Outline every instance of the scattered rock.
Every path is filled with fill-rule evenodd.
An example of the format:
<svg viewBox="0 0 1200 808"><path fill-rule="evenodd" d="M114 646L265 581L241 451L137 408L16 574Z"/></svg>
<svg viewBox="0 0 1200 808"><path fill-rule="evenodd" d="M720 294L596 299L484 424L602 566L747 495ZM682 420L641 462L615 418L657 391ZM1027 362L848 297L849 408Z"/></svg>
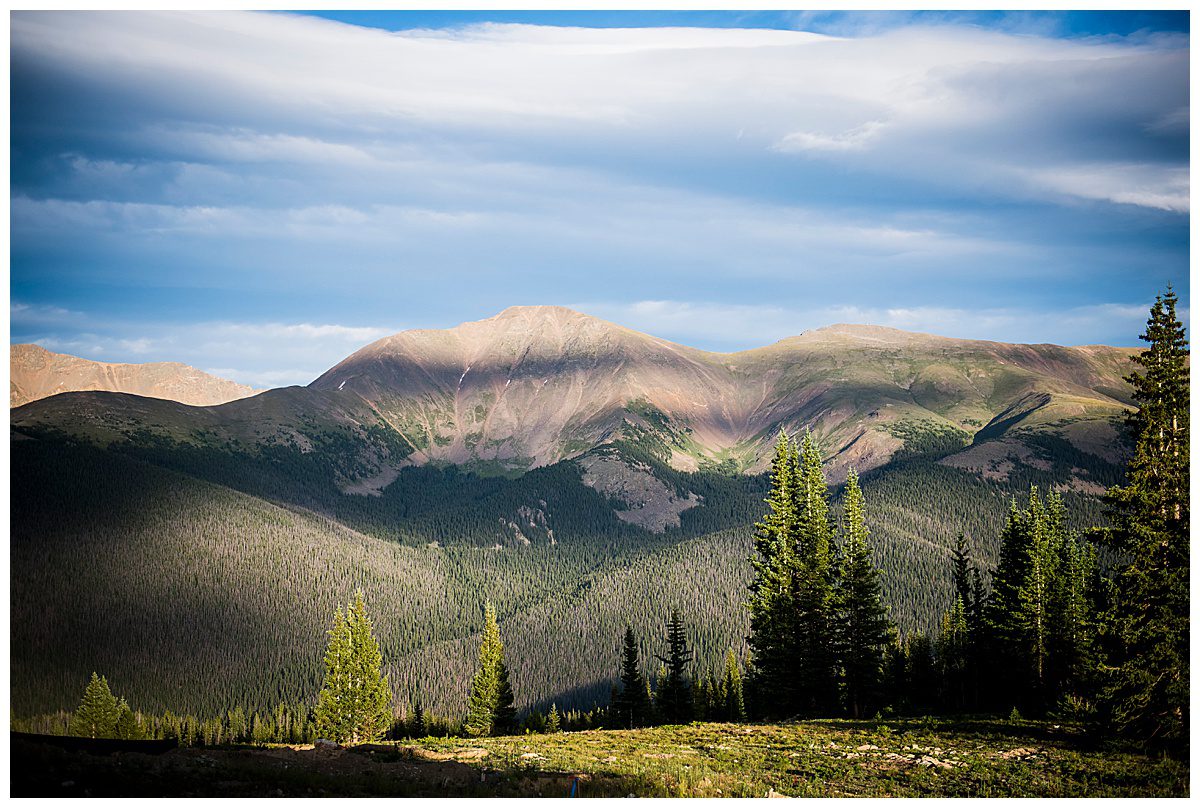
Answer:
<svg viewBox="0 0 1200 808"><path fill-rule="evenodd" d="M862 751L877 750L880 748L872 744L863 744L857 747L856 746L856 751Z"/></svg>
<svg viewBox="0 0 1200 808"><path fill-rule="evenodd" d="M317 739L314 743L314 749L319 751L323 750L327 751L332 750L338 750L342 748L340 745L330 740L321 738L323 739Z"/></svg>

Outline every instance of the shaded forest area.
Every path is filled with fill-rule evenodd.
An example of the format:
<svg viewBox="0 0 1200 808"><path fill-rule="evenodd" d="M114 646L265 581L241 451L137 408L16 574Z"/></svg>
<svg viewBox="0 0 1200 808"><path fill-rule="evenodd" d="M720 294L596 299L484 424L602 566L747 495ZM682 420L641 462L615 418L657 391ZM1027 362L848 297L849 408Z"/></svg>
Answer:
<svg viewBox="0 0 1200 808"><path fill-rule="evenodd" d="M670 484L705 495L705 505L685 512L682 527L656 535L615 519L614 504L580 482L578 467L568 462L514 479L478 477L452 469L409 469L379 498L338 495L358 508L388 508L410 496L408 519L399 518L388 531L360 531L327 514L284 502L277 504L147 463L139 454L47 440L16 440L12 444L13 706L18 713L48 712L71 705L92 669L105 671L148 709L207 713L228 707L227 682L245 708L268 710L312 692L319 674L319 643L334 605L359 586L372 604L393 683L401 696L422 682L429 709L452 715L468 679L482 600L493 599L520 674L515 684L519 705L585 709L608 698L612 683L611 660L598 651L594 637L616 638L627 622L649 637L674 606L693 616L694 646L701 666L718 665L729 647L744 657L749 623L744 608L753 521L761 514L766 478L726 478L714 472L684 474L658 464L652 469ZM1008 501L1024 477L1004 486L924 458L866 476L876 553L893 619L905 630L934 631L952 592L947 565L956 531L964 529L981 564L995 559ZM503 525L522 506L542 502L556 540L519 545ZM1067 494L1074 514L1099 510L1087 497ZM925 506L935 490L940 505L935 513ZM1055 470L1035 474L1053 480Z"/></svg>

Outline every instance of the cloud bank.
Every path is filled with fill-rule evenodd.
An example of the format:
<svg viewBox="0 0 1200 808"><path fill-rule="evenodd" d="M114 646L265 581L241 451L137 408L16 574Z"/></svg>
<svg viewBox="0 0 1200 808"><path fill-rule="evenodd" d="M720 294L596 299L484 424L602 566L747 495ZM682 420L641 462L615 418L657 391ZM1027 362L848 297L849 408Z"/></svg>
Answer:
<svg viewBox="0 0 1200 808"><path fill-rule="evenodd" d="M675 301L701 309L711 301L759 313L764 300L800 319L848 309L884 319L899 311L1001 311L1011 319L963 316L963 336L1078 343L1044 313L1146 302L1171 279L1186 298L1189 198L1189 37L1175 33L1063 38L975 26L894 24L838 36L790 30L674 28L597 29L501 24L391 32L285 13L15 12L12 17L12 294L21 304L83 311L106 322L158 324L104 350L167 349L162 328L190 335L212 323L258 324L268 332L212 341L200 364L262 373L323 369L315 360L248 361L254 340L277 345L271 323L337 323L374 332L381 322L447 326L516 304L598 301L636 317L641 301ZM705 347L738 347L716 322L708 331L657 332ZM82 339L83 331L50 333L27 317L14 324L14 339ZM1097 316L1096 341L1132 343L1129 322ZM333 333L306 339L345 347ZM758 344L748 329L739 346Z"/></svg>

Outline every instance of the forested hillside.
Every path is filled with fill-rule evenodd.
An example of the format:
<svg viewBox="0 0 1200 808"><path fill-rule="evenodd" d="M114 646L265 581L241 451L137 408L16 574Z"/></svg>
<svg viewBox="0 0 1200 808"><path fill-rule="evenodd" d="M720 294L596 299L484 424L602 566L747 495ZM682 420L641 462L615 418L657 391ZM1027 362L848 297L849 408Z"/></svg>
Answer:
<svg viewBox="0 0 1200 808"><path fill-rule="evenodd" d="M517 708L585 708L608 702L617 672L617 647L627 623L635 630L647 676L662 650L664 621L674 608L685 614L697 674L721 665L729 649L745 660L753 525L763 515L768 488L763 453L783 430L812 435L830 474L834 520L841 519L842 484L851 468L860 471L883 600L900 632L934 635L953 599L948 560L959 532L975 565L994 566L1009 504L1034 486L1061 494L1076 527L1103 524L1097 495L1122 480L1129 442L1116 415L1129 396L1120 375L1129 362L1122 350L973 342L859 326L834 326L743 354L707 354L555 307L517 307L488 320L438 332L405 332L362 349L307 388L283 388L211 408L116 393L80 392L55 396L12 410L13 707L21 714L66 708L92 670L102 670L137 708L210 713L238 703L254 709L309 703L319 683L321 649L332 609L360 587L371 605L399 711L418 698L434 714L455 717L464 709L484 602L494 602L508 651Z"/></svg>
<svg viewBox="0 0 1200 808"><path fill-rule="evenodd" d="M621 463L703 503L682 513L680 525L658 533L621 521L615 511L630 505L582 484L582 468L570 460L514 478L479 476L450 467L406 468L380 497L348 496L291 474L291 462L264 463L258 473L225 477L227 465L153 445L114 446L107 451L66 441L15 439L13 445L13 707L22 714L68 707L91 670L103 670L140 709L211 712L235 703L266 709L278 703L307 703L319 685L321 648L332 608L361 586L372 606L387 666L401 710L418 694L429 711L452 716L463 708L483 602L490 598L499 609L519 706L587 707L607 702L617 671L618 642L625 623L634 625L647 661L660 652L662 625L671 607L687 614L699 672L718 665L729 647L744 657L751 525L762 513L765 477L674 470L634 443L616 446ZM955 533L965 531L974 557L989 565L995 557L1009 499L1030 484L1064 487L1082 462L1101 480L1116 472L1093 455L1047 454L1043 469L1024 465L1000 482L936 462L936 455L920 455L863 478L885 599L901 629L933 631L952 594L947 565ZM1099 518L1094 499L1067 490L1072 515L1084 521ZM200 474L249 490L249 494L195 477Z"/></svg>

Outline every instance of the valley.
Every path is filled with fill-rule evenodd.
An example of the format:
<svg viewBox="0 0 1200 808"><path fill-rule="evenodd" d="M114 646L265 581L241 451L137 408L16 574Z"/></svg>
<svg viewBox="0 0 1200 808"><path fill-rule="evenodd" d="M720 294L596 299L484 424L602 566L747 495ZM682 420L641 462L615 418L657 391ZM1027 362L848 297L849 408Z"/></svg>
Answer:
<svg viewBox="0 0 1200 808"><path fill-rule="evenodd" d="M979 565L994 565L1008 501L1035 486L1061 492L1080 527L1103 521L1095 494L1122 478L1120 351L972 344L860 327L832 329L745 355L705 355L563 310L526 308L457 329L399 335L363 349L305 388L285 388L215 407L196 407L120 393L70 392L12 410L13 706L24 715L68 707L91 670L103 670L145 709L212 713L234 702L256 709L306 701L319 685L321 640L332 606L360 586L375 610L385 662L402 710L416 696L436 715L457 715L467 691L482 602L495 602L510 652L519 709L587 708L609 700L620 631L633 624L652 658L659 629L671 607L689 613L698 671L717 665L728 648L745 656L752 525L762 516L767 485L761 453L779 429L813 429L823 442L832 476L860 462L884 597L901 631L934 633L951 597L948 557L960 531ZM671 387L694 383L725 413L741 407L739 420L707 421ZM730 390L745 368L760 367L759 402ZM976 381L955 387L930 357L959 351L957 378ZM490 436L467 451L468 422ZM1084 403L1066 401L1086 384L1093 385ZM837 371L841 386L819 380ZM523 471L508 461L533 458Z"/></svg>

